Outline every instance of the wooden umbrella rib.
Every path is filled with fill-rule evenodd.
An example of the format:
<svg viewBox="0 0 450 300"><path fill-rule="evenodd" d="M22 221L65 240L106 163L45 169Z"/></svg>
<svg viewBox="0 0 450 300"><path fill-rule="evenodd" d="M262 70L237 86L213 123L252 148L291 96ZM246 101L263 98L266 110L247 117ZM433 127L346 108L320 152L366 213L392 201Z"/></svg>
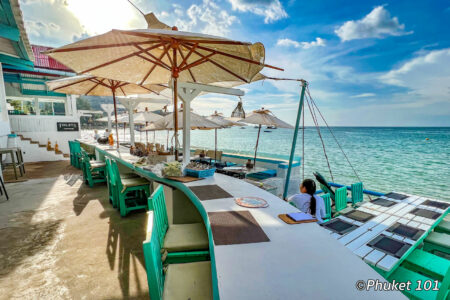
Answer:
<svg viewBox="0 0 450 300"><path fill-rule="evenodd" d="M284 71L284 69L273 66L255 61L253 60L241 57L231 54L217 50L214 50L206 47L200 46L199 46L196 48L203 50L211 52L214 52L221 55L235 59L247 62L252 64L259 65L282 71Z"/></svg>
<svg viewBox="0 0 450 300"><path fill-rule="evenodd" d="M91 68L83 71L79 73L84 73L89 72L93 70L107 66L118 62L123 60L137 55L138 54L142 53L143 51L147 51L158 47L162 45L161 44L157 44L143 50L142 50L135 52L132 53L125 56L123 56L114 60L110 61L104 63Z"/></svg>
<svg viewBox="0 0 450 300"><path fill-rule="evenodd" d="M100 85L100 82L97 82L96 84L85 93L85 95L87 95L99 85ZM103 81L102 79L101 83Z"/></svg>
<svg viewBox="0 0 450 300"><path fill-rule="evenodd" d="M160 42L158 41L143 41L141 42L117 43L113 44L97 45L87 46L83 46L70 48L54 49L47 51L44 52L44 54L58 53L63 52L69 52L85 50L91 50L108 48L117 47L132 46L137 45L152 44Z"/></svg>
<svg viewBox="0 0 450 300"><path fill-rule="evenodd" d="M105 79L100 80L97 78L92 78L91 81L95 83L99 84L109 89L111 89L111 86L110 86L105 83L104 82Z"/></svg>
<svg viewBox="0 0 450 300"><path fill-rule="evenodd" d="M89 81L93 78L92 77L88 77L90 78L87 78L71 83L55 88L52 90L54 91L67 87L77 84L81 83L85 81Z"/></svg>
<svg viewBox="0 0 450 300"><path fill-rule="evenodd" d="M198 43L195 43L186 56L187 57L184 57L182 62L180 63L179 68L181 68L185 65L183 64L187 64L187 61L188 59L192 54L198 45ZM183 58L183 55L181 50L179 47L180 53L182 56Z"/></svg>
<svg viewBox="0 0 450 300"><path fill-rule="evenodd" d="M158 58L151 53L147 51L144 51L144 54L146 54L152 58L152 59L156 61L156 63L161 65L161 67L166 67L164 68L170 69L170 66L163 62L161 58ZM138 46L135 47L139 49L139 50L143 50L143 48ZM164 44L163 46L166 51L166 48ZM155 63L154 61L153 63Z"/></svg>
<svg viewBox="0 0 450 300"><path fill-rule="evenodd" d="M119 88L122 92L124 96L128 96L127 95L122 88L123 85L122 85L120 86L119 87Z"/></svg>
<svg viewBox="0 0 450 300"><path fill-rule="evenodd" d="M138 54L137 56L149 62L155 64L153 65L157 65L165 69L170 70L170 67L166 66L166 65L161 63L157 61L155 61L142 55L143 54Z"/></svg>
<svg viewBox="0 0 450 300"><path fill-rule="evenodd" d="M160 93L144 86L143 85L139 85L140 87L144 89L149 91L158 95L160 95Z"/></svg>
<svg viewBox="0 0 450 300"><path fill-rule="evenodd" d="M181 71L181 67L186 61L187 63L187 56L186 58L182 52L181 47L178 45L177 47L183 60L181 64L179 66L180 71ZM191 70L188 67L188 71L190 75L194 82L197 82ZM190 51L188 55L193 53L193 51Z"/></svg>
<svg viewBox="0 0 450 300"><path fill-rule="evenodd" d="M150 75L156 67L155 63L150 69L149 71L144 77L140 83L140 85L144 85L143 84L145 81ZM165 53L169 50L169 47L165 47L163 44L164 49L163 53L160 56L159 60L160 60L164 57Z"/></svg>
<svg viewBox="0 0 450 300"><path fill-rule="evenodd" d="M228 69L224 67L218 63L212 60L208 59L206 60L219 68L232 75L244 82L249 83L249 81L245 79ZM194 50L195 53L201 57L205 57L205 56L197 51ZM187 46L186 46L186 47L190 48Z"/></svg>
<svg viewBox="0 0 450 300"><path fill-rule="evenodd" d="M210 57L211 57L216 54L215 53L211 53L206 56L205 56L190 64L185 66L186 67L181 68L180 71L183 71L187 69L189 70L191 68L199 65L208 61Z"/></svg>

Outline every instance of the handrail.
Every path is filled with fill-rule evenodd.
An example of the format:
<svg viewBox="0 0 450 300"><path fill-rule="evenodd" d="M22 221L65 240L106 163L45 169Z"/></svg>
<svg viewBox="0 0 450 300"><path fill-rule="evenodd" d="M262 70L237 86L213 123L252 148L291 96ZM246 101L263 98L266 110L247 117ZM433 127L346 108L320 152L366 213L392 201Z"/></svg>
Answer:
<svg viewBox="0 0 450 300"><path fill-rule="evenodd" d="M375 196L380 197L385 195L385 193L378 192L369 190L363 189L363 193L366 194ZM336 183L330 182L329 181L329 185L333 187L342 188L340 187L345 187L348 189L346 190L351 190L351 186L348 186ZM315 194L320 194L324 192L321 190L317 190Z"/></svg>

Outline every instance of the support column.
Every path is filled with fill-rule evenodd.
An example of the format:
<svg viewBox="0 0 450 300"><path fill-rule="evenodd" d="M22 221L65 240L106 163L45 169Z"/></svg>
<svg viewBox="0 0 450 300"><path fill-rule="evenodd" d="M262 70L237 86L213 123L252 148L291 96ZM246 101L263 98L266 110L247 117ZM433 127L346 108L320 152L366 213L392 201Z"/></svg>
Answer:
<svg viewBox="0 0 450 300"><path fill-rule="evenodd" d="M0 147L6 147L7 141L7 136L11 131L9 120L9 117L7 109L6 94L3 73L2 65L0 62Z"/></svg>
<svg viewBox="0 0 450 300"><path fill-rule="evenodd" d="M190 113L191 107L191 101L200 94L201 90L192 88L182 88L178 87L178 95L183 102L183 163L182 161L183 168L189 164L190 160L190 139L191 117Z"/></svg>

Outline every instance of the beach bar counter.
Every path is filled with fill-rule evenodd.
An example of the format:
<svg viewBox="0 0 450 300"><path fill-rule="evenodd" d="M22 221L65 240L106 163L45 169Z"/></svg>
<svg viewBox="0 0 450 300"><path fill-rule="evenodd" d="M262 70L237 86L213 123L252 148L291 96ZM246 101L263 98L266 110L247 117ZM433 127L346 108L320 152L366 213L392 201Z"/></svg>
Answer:
<svg viewBox="0 0 450 300"><path fill-rule="evenodd" d="M103 160L108 157L115 160L125 172L133 172L150 181L154 191L159 185L163 185L169 226L200 223L204 224L208 239L209 258L207 274L210 278L196 282L194 276L206 273L200 269L188 270L183 274L183 268L161 269L160 274L149 274L149 266L159 262L145 252L159 250L160 246L150 245L156 241L153 237L155 215L151 209L148 213L148 226L147 239L144 243L144 252L149 280L150 296L156 295L165 299L177 299L177 289L183 289L187 282L194 280L193 284L199 289L204 289L207 294L198 291L191 296L191 300L208 298L219 299L401 299L406 299L400 291L380 291L373 288L361 290L361 281L373 280L382 283L387 281L351 251L330 235L328 231L315 223L287 224L277 216L299 210L272 194L242 180L217 173L213 176L201 180L185 183L160 177L143 167L135 165L139 158L130 154L127 148L114 149L107 145L101 145L93 142L79 141L96 152L97 160ZM235 199L240 197L257 197L265 200L269 206L260 208L247 208L236 204ZM180 279L171 281L178 274L182 274ZM163 258L168 254L161 251ZM205 283L211 286L203 288Z"/></svg>

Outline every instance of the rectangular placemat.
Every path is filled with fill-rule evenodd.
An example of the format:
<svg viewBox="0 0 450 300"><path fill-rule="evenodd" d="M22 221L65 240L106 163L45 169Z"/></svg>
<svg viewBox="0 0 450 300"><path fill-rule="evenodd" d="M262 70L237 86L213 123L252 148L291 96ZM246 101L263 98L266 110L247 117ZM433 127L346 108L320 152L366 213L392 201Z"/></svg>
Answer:
<svg viewBox="0 0 450 300"><path fill-rule="evenodd" d="M211 225L212 232L215 245L223 245L242 244L251 243L268 242L270 240L249 211L227 211L223 212L209 212L208 214Z"/></svg>
<svg viewBox="0 0 450 300"><path fill-rule="evenodd" d="M186 183L201 180L205 179L204 178L200 178L187 176L183 176L181 177L167 177L167 178L172 180L181 182Z"/></svg>
<svg viewBox="0 0 450 300"><path fill-rule="evenodd" d="M234 197L217 185L200 185L198 186L193 186L189 187L194 194L201 200L209 200L227 198L232 198Z"/></svg>

